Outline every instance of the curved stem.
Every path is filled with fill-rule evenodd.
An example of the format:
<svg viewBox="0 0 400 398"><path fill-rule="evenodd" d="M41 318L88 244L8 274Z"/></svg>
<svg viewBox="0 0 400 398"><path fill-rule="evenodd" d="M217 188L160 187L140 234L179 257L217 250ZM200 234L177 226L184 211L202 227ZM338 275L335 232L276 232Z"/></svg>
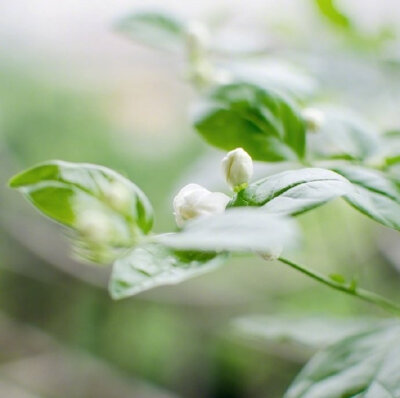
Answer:
<svg viewBox="0 0 400 398"><path fill-rule="evenodd" d="M377 294L364 289L358 288L352 284L341 283L336 281L296 263L285 258L279 257L278 260L283 263L320 282L334 289L341 291L345 293L359 298L367 302L372 303L379 306L400 316L400 306L393 302Z"/></svg>

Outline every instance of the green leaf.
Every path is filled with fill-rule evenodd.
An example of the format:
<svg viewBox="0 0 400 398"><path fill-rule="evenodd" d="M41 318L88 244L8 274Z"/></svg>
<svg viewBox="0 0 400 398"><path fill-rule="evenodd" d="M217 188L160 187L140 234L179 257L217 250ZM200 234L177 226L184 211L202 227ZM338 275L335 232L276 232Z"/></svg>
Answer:
<svg viewBox="0 0 400 398"><path fill-rule="evenodd" d="M114 265L109 285L109 289L110 293L114 299L119 299L127 297L158 286L180 283L185 280L215 269L227 260L227 253L218 254L206 252L178 252L156 243L149 243L144 245L134 248L124 256L116 261Z"/></svg>
<svg viewBox="0 0 400 398"><path fill-rule="evenodd" d="M352 192L353 188L349 181L338 174L329 170L317 168L304 168L306 169L293 170L282 172L260 180L251 184L245 189L239 192L231 201L230 206L262 206L264 210L274 213L282 213L296 215L303 213L338 197Z"/></svg>
<svg viewBox="0 0 400 398"><path fill-rule="evenodd" d="M246 337L254 338L267 341L274 341L293 344L315 349L321 349L346 337L357 334L368 329L376 328L376 326L385 322L377 319L361 318L354 319L317 317L299 318L269 315L252 315L239 318L234 321L234 325L235 330Z"/></svg>
<svg viewBox="0 0 400 398"><path fill-rule="evenodd" d="M195 128L208 143L224 150L231 150L241 146L256 160L270 161L295 160L304 157L305 147L305 124L295 104L287 97L273 90L269 90L245 83L236 83L218 87L198 107L195 116Z"/></svg>
<svg viewBox="0 0 400 398"><path fill-rule="evenodd" d="M383 328L378 328L345 338L315 355L298 376L286 394L284 398L337 398L341 397L376 398L396 398L400 396L400 327L398 323L389 327Z"/></svg>
<svg viewBox="0 0 400 398"><path fill-rule="evenodd" d="M117 173L104 167L88 164L71 163L60 161L50 161L36 166L13 177L10 181L10 186L17 189L43 214L73 231L78 254L92 261L99 262L107 262L113 259L120 249L133 246L139 235L148 233L152 227L153 219L152 207L147 198L137 186ZM106 254L108 248L111 252Z"/></svg>
<svg viewBox="0 0 400 398"><path fill-rule="evenodd" d="M400 190L396 183L383 173L379 171L358 166L350 165L336 166L331 169L342 175L354 184L358 188L353 192L346 194L345 198L351 205L364 214L378 222L388 227L395 229L400 230Z"/></svg>
<svg viewBox="0 0 400 398"><path fill-rule="evenodd" d="M164 13L158 12L138 12L121 19L115 25L116 29L125 34L132 39L151 46L172 51L176 51L183 48L183 40L184 26L182 22L176 18Z"/></svg>
<svg viewBox="0 0 400 398"><path fill-rule="evenodd" d="M324 114L324 121L320 129L314 134L309 134L308 139L308 146L313 155L318 158L338 158L362 160L377 153L380 144L378 132L364 120L356 115L346 110L335 108L330 108L324 107L320 109Z"/></svg>
<svg viewBox="0 0 400 398"><path fill-rule="evenodd" d="M281 246L295 243L297 234L297 230L293 220L254 209L229 209L221 214L201 218L188 222L182 232L160 235L156 238L159 242L174 249L185 250L228 251L242 252L257 251L268 251Z"/></svg>

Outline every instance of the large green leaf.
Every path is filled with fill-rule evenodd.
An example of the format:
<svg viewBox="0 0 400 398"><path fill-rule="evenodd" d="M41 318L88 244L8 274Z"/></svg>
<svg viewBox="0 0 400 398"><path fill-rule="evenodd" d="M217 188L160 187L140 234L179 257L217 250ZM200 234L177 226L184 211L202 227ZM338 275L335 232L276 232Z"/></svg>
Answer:
<svg viewBox="0 0 400 398"><path fill-rule="evenodd" d="M85 237L81 233L83 219L95 228L106 229L103 243L110 248L112 252L118 252L120 248L131 247L136 241L139 235L148 233L152 227L153 217L152 207L147 198L137 186L117 173L104 167L88 164L77 164L60 161L49 161L27 170L17 175L10 180L10 186L19 190L37 209L50 218L74 231L78 250L81 255L96 262L111 261L115 255L110 253L102 259L94 257L93 249L99 249L97 244L92 247L85 244ZM93 234L99 233L94 229ZM87 220L88 216L93 218Z"/></svg>
<svg viewBox="0 0 400 398"><path fill-rule="evenodd" d="M155 243L149 243L134 248L124 256L116 261L114 265L109 285L109 291L114 299L119 299L133 295L157 286L175 284L212 270L219 266L228 258L226 253L218 254L206 252L175 251L162 245Z"/></svg>
<svg viewBox="0 0 400 398"><path fill-rule="evenodd" d="M195 126L197 130L208 143L224 150L231 150L241 146L256 160L271 161L292 160L303 158L305 149L305 124L294 102L276 91L258 87L252 84L242 83L236 83L218 87L212 92L207 99L200 103L195 114Z"/></svg>
<svg viewBox="0 0 400 398"><path fill-rule="evenodd" d="M376 153L379 149L379 134L374 128L355 114L343 109L323 107L321 110L324 114L324 121L317 133L308 135L308 144L309 148L315 157L322 158L336 158L355 159L362 160Z"/></svg>
<svg viewBox="0 0 400 398"><path fill-rule="evenodd" d="M264 210L274 213L283 213L295 215L300 214L323 204L339 196L351 193L354 188L348 181L340 175L329 170L317 168L307 168L303 169L282 172L260 180L250 185L245 189L236 194L229 206L262 206Z"/></svg>
<svg viewBox="0 0 400 398"><path fill-rule="evenodd" d="M138 12L121 19L115 25L116 29L125 34L132 39L158 48L174 51L179 49L183 49L183 42L184 24L176 18L167 14L159 12Z"/></svg>
<svg viewBox="0 0 400 398"><path fill-rule="evenodd" d="M331 168L336 172L344 176L356 186L357 190L346 195L345 198L350 204L363 213L376 221L388 227L400 230L400 189L398 185L382 172L364 167L351 165L344 165Z"/></svg>
<svg viewBox="0 0 400 398"><path fill-rule="evenodd" d="M348 398L352 397L363 398L400 398L400 327L398 323L389 327L372 330L348 337L330 346L316 355L306 366L298 376L286 394L284 398Z"/></svg>
<svg viewBox="0 0 400 398"><path fill-rule="evenodd" d="M163 244L172 248L182 250L228 251L243 252L255 251L266 252L280 246L289 245L293 244L296 239L297 231L296 226L293 221L288 218L266 213L257 209L244 208L242 209L229 209L221 214L197 219L187 223L184 229L177 233L159 235L156 239Z"/></svg>
<svg viewBox="0 0 400 398"><path fill-rule="evenodd" d="M351 319L347 318L305 317L299 318L269 315L254 315L252 316L246 316L235 320L234 324L235 330L246 337L259 339L263 341L284 342L307 347L313 349L319 349L336 342L346 337L357 334L368 329L376 328L378 324L384 324L385 321L376 319L362 318Z"/></svg>

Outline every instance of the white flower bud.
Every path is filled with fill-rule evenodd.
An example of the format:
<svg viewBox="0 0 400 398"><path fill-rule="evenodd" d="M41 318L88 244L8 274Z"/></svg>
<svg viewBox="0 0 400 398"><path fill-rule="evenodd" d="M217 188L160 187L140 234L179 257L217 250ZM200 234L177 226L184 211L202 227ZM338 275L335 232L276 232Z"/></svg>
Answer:
<svg viewBox="0 0 400 398"><path fill-rule="evenodd" d="M248 153L241 148L238 148L232 151L231 151L223 158L222 162L222 166L225 177L228 184L233 190L238 191L246 187L248 182L253 174L253 163L252 159Z"/></svg>
<svg viewBox="0 0 400 398"><path fill-rule="evenodd" d="M97 210L88 209L82 212L79 216L76 223L76 227L84 239L86 239L91 242L100 244L105 242L109 239L111 230L110 222L108 218L104 213Z"/></svg>
<svg viewBox="0 0 400 398"><path fill-rule="evenodd" d="M131 201L131 193L127 187L122 183L118 181L113 181L110 185L105 193L106 198L109 204L115 209L119 211L123 211L127 209Z"/></svg>
<svg viewBox="0 0 400 398"><path fill-rule="evenodd" d="M324 113L320 110L315 108L307 108L303 110L302 115L307 125L308 130L312 132L316 132L321 128L325 121L325 117Z"/></svg>
<svg viewBox="0 0 400 398"><path fill-rule="evenodd" d="M228 196L219 192L211 192L197 184L190 184L182 188L175 197L173 201L174 214L176 219L176 222L179 227L182 227L185 221L202 216L206 216L221 213L225 211L226 206L230 200Z"/></svg>

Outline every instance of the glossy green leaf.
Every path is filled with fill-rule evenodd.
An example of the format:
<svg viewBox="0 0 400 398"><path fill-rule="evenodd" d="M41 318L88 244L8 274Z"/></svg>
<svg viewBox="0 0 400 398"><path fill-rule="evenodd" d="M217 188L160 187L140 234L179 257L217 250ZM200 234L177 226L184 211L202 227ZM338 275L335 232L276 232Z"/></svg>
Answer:
<svg viewBox="0 0 400 398"><path fill-rule="evenodd" d="M139 235L148 233L152 227L153 217L152 207L147 198L137 186L117 173L104 167L88 164L79 164L60 161L50 161L31 168L17 175L10 180L10 186L17 189L41 212L53 220L67 227L73 231L73 237L76 241L76 251L82 256L96 262L106 262L112 260L117 251L125 247L131 247L136 241ZM101 245L104 249L108 247L111 251L108 256L104 251L99 249ZM91 236L94 240L88 238L84 233L89 227Z"/></svg>
<svg viewBox="0 0 400 398"><path fill-rule="evenodd" d="M277 247L290 245L296 242L297 230L293 220L288 218L266 213L257 209L248 209L229 209L221 214L197 219L187 223L184 229L177 233L161 235L155 238L161 243L174 249L185 250L228 251L241 252L258 251L263 252Z"/></svg>
<svg viewBox="0 0 400 398"><path fill-rule="evenodd" d="M398 185L382 172L375 170L353 165L334 166L332 169L346 178L358 188L355 191L345 195L345 197L348 202L357 209L369 217L382 224L388 227L400 230L400 189Z"/></svg>
<svg viewBox="0 0 400 398"><path fill-rule="evenodd" d="M356 115L346 110L335 108L330 108L324 107L320 109L324 114L324 121L320 129L316 133L308 135L308 147L314 157L319 158L335 158L354 159L361 160L373 155L378 152L380 142L378 132L365 121Z"/></svg>
<svg viewBox="0 0 400 398"><path fill-rule="evenodd" d="M123 18L117 22L115 26L117 30L123 33L133 40L158 48L174 51L183 48L183 40L184 24L176 18L167 14L159 12L138 12Z"/></svg>
<svg viewBox="0 0 400 398"><path fill-rule="evenodd" d="M291 317L269 315L254 315L252 316L246 316L235 320L234 325L235 330L243 336L263 341L270 341L286 343L303 346L314 350L323 348L340 340L346 337L357 334L368 329L376 328L379 323L383 325L385 321L376 319L362 318L355 319L318 317L297 318Z"/></svg>
<svg viewBox="0 0 400 398"><path fill-rule="evenodd" d="M234 207L241 206L262 206L267 212L276 213L282 213L294 215L300 214L312 209L340 196L351 193L354 188L348 181L340 175L329 170L317 168L304 168L306 169L293 170L282 172L260 180L251 184L245 189L239 192L233 199L230 205Z"/></svg>
<svg viewBox="0 0 400 398"><path fill-rule="evenodd" d="M303 158L305 150L305 127L304 122L295 104L287 97L273 90L269 90L245 83L236 83L219 87L210 94L208 98L199 105L195 114L195 127L200 134L209 144L225 150L231 150L241 146L256 160L271 161L292 160Z"/></svg>
<svg viewBox="0 0 400 398"><path fill-rule="evenodd" d="M185 280L215 269L227 260L227 253L218 254L206 252L175 251L162 245L155 243L149 243L134 248L124 256L116 261L114 265L109 285L109 289L110 293L114 299L119 299L127 297L158 286L180 283Z"/></svg>
<svg viewBox="0 0 400 398"><path fill-rule="evenodd" d="M298 376L284 397L289 398L337 398L341 397L376 398L396 398L400 396L400 327L398 323L389 327L378 328L346 338L332 345L315 355Z"/></svg>

